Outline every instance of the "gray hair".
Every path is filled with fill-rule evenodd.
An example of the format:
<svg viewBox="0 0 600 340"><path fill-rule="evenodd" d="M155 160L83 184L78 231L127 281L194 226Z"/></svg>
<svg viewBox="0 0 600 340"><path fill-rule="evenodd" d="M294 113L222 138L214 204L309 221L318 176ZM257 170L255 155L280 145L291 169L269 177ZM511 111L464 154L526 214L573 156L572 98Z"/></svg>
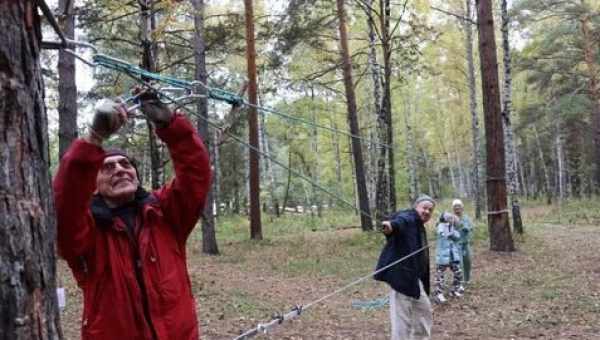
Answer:
<svg viewBox="0 0 600 340"><path fill-rule="evenodd" d="M420 194L414 202L413 205L415 207L420 203L426 201L427 201L431 202L434 206L436 205L436 201L431 197L425 194Z"/></svg>

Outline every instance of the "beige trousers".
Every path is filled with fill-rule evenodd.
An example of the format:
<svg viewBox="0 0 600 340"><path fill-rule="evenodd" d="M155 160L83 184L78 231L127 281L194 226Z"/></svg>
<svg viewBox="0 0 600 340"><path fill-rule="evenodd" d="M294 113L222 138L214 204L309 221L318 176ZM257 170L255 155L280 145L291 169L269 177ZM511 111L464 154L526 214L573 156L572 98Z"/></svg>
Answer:
<svg viewBox="0 0 600 340"><path fill-rule="evenodd" d="M420 289L420 296L418 300L400 293L392 289L390 293L390 306L391 328L391 340L429 340L431 333L432 321L432 309L430 301L423 288L421 281L419 281Z"/></svg>

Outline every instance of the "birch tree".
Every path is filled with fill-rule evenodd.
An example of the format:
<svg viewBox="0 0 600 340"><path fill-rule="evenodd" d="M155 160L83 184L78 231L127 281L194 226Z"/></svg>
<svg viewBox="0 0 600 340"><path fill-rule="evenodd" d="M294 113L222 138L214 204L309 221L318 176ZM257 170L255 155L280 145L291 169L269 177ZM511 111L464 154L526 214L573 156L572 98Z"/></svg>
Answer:
<svg viewBox="0 0 600 340"><path fill-rule="evenodd" d="M502 35L503 65L504 74L503 81L502 104L502 115L504 126L506 157L506 168L509 192L509 197L511 204L514 230L519 234L523 234L523 227L518 196L518 188L516 172L516 153L514 143L514 138L511 120L512 98L511 50L510 52L509 30L510 20L508 13L506 0L501 0L501 13L502 23L501 27Z"/></svg>

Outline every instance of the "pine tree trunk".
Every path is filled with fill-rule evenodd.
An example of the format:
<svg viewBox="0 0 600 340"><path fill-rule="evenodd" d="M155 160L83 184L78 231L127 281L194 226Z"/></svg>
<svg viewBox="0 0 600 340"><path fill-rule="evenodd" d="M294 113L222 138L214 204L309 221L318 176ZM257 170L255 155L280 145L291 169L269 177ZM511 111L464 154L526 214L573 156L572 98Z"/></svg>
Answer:
<svg viewBox="0 0 600 340"><path fill-rule="evenodd" d="M518 189L516 170L516 159L511 119L512 99L512 92L511 57L508 28L509 30L510 19L508 15L507 4L506 0L501 0L502 36L503 57L504 75L502 103L502 115L504 124L504 128L506 151L506 168L509 192L509 197L512 209L513 225L515 231L520 234L524 233L522 222L517 189Z"/></svg>
<svg viewBox="0 0 600 340"><path fill-rule="evenodd" d="M260 149L258 134L258 124L257 111L255 107L249 107L248 112L249 136L249 143L254 149L249 151L250 177L249 188L250 210L250 237L254 240L263 240L262 230L260 204L260 186L259 153L256 151ZM255 44L254 19L253 0L244 0L246 31L246 49L248 80L248 95L250 104L257 105L257 94L258 90L257 85L256 53Z"/></svg>
<svg viewBox="0 0 600 340"><path fill-rule="evenodd" d="M204 21L204 9L205 5L204 0L190 0L194 10L194 25L195 29L194 44L195 66L195 79L203 84L207 84L208 78L206 67L206 51ZM202 229L202 252L206 254L215 255L219 254L215 231L215 202L212 187L206 198L206 205L203 210ZM216 147L212 142L212 135L209 129L208 120L208 104L206 87L198 86L198 92L202 97L198 99L196 107L197 113L202 119L198 119L198 130L207 148L209 154L213 154L212 149ZM216 164L213 158L210 163Z"/></svg>
<svg viewBox="0 0 600 340"><path fill-rule="evenodd" d="M339 21L339 30L344 81L348 113L348 120L350 131L354 136L358 136L360 133L358 125L356 102L352 77L352 66L349 53L347 32L346 29L346 15L344 5L344 0L337 0L337 10ZM371 218L367 191L365 177L361 143L360 139L356 137L352 137L351 143L356 177L356 189L359 200L359 204L361 220L361 226L364 231L372 230L373 226L373 222Z"/></svg>
<svg viewBox="0 0 600 340"><path fill-rule="evenodd" d="M505 158L498 76L498 68L492 8L491 0L477 0L479 43L482 83L483 102L486 137L487 171L488 214L488 225L490 237L490 250L495 251L514 251L515 249L510 226L507 205L507 196L505 172Z"/></svg>
<svg viewBox="0 0 600 340"><path fill-rule="evenodd" d="M479 119L477 111L477 102L474 57L473 46L473 40L472 27L470 22L464 21L466 53L468 73L469 105L471 114L472 124L473 163L472 168L472 176L475 211L475 219L481 219L481 212L483 208L483 192L480 173L481 165L481 155ZM466 0L466 18L471 18L472 0Z"/></svg>
<svg viewBox="0 0 600 340"><path fill-rule="evenodd" d="M61 158L72 142L78 137L77 124L77 89L75 79L75 60L74 56L62 50L59 51L58 74L59 80L58 84L59 104L58 102L59 125L59 158ZM60 26L65 37L69 39L74 39L75 31L75 21L73 13L73 0L59 0L59 10L61 14L58 19Z"/></svg>
<svg viewBox="0 0 600 340"><path fill-rule="evenodd" d="M0 340L31 340L62 339L56 295L56 260L54 251L56 227L49 172L49 147L47 127L48 123L44 100L44 86L41 73L40 56L41 30L36 1L25 0L21 1L0 1L0 25L2 32L0 39L0 154L0 263Z"/></svg>

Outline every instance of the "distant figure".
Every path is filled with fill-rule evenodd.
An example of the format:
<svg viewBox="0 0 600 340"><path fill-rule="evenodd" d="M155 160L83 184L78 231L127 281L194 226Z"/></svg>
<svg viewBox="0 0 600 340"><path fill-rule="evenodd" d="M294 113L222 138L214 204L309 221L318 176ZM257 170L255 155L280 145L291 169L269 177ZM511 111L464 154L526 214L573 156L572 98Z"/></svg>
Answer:
<svg viewBox="0 0 600 340"><path fill-rule="evenodd" d="M452 203L453 212L459 219L459 220L456 226L460 233L460 237L459 244L461 248L461 252L462 258L461 263L464 281L464 285L469 284L471 277L471 266L472 262L471 255L471 243L473 231L473 225L469 217L464 212L464 203L459 199L455 199Z"/></svg>
<svg viewBox="0 0 600 340"><path fill-rule="evenodd" d="M182 115L172 113L167 106L160 102L155 93L143 93L140 97L144 114L155 125L157 134L167 145L174 165L175 177L166 185L151 193L147 192L140 186L138 173L134 162L123 150L102 148L103 142L120 128L127 120L127 113L124 107L114 102L105 100L98 106L88 136L74 141L63 157L53 184L57 215L57 241L59 253L68 263L79 286L83 291L83 311L81 331L83 340L198 340L199 330L195 305L186 264L186 241L197 222L204 206L211 179L208 153L194 126Z"/></svg>
<svg viewBox="0 0 600 340"><path fill-rule="evenodd" d="M431 334L432 318L432 309L428 295L430 291L430 280L429 257L426 232L424 225L430 220L435 206L435 201L427 195L421 195L415 201L412 209L397 212L388 220L382 222L383 233L386 237L386 243L382 251L377 264L377 271L411 254L417 253L373 276L376 280L383 281L391 286L390 297L391 339L396 340L429 339Z"/></svg>
<svg viewBox="0 0 600 340"><path fill-rule="evenodd" d="M444 303L447 301L444 294L445 290L445 273L449 268L453 273L453 283L450 291L450 295L456 297L461 297L464 291L462 284L462 275L460 267L461 255L459 242L460 238L460 233L455 227L458 221L458 217L450 213L444 212L441 216L436 229L437 242L436 249L436 267L434 299L437 303Z"/></svg>

